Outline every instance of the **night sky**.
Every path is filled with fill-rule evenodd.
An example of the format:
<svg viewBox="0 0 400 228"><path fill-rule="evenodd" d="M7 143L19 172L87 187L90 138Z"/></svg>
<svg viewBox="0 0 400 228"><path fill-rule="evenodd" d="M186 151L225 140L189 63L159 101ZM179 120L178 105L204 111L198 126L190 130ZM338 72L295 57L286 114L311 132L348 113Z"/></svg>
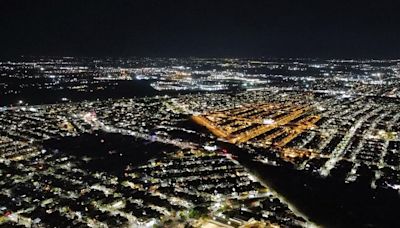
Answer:
<svg viewBox="0 0 400 228"><path fill-rule="evenodd" d="M229 0L147 0L143 1L125 0L96 1L88 0L67 1L53 0L0 0L0 56L34 55L67 56L148 56L183 57L188 56L209 57L290 57L351 58L400 58L400 9L395 1L327 1L287 0L264 1L250 0L243 1Z"/></svg>

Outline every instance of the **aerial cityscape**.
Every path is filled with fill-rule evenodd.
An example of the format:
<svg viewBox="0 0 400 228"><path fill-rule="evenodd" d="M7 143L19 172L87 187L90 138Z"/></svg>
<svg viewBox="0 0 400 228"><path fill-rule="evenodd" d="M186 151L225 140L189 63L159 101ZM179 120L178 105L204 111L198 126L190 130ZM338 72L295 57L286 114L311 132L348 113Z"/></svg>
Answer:
<svg viewBox="0 0 400 228"><path fill-rule="evenodd" d="M0 0L0 228L269 228L387 228L400 228L400 16L396 0L369 1L211 0L17 0Z"/></svg>
<svg viewBox="0 0 400 228"><path fill-rule="evenodd" d="M276 167L298 175L335 183L355 191L361 188L373 197L380 197L383 192L392 196L381 200L394 202L400 193L400 124L399 81L400 61L376 60L260 59L138 58L116 59L75 58L71 57L53 58L42 57L0 62L3 105L0 110L1 150L1 221L2 226L49 227L249 227L299 227L316 226L327 221L322 215L315 215L283 193L289 190L271 180L272 171L261 171L266 167ZM379 217L381 213L393 208L379 208L368 212L377 216L371 222L391 222L390 218ZM361 212L355 211L353 215L341 215L357 221L351 224L363 225L366 221L358 221ZM296 188L306 188L313 180L308 180ZM337 202L343 211L350 210ZM322 189L300 191L329 191ZM328 196L336 201L335 195ZM300 178L295 176L280 178Z"/></svg>

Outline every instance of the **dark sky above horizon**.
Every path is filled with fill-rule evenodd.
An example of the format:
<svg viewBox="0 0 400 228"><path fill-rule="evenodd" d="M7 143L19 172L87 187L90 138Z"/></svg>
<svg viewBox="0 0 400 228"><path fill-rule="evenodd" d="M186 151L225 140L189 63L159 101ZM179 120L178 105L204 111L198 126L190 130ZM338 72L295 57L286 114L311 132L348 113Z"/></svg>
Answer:
<svg viewBox="0 0 400 228"><path fill-rule="evenodd" d="M0 0L0 56L31 55L106 56L187 56L210 57L249 57L254 56L277 57L366 58L400 58L400 11L396 1L345 1L277 0L273 1L265 0L147 0L140 1L130 0L112 0L108 1L96 0Z"/></svg>

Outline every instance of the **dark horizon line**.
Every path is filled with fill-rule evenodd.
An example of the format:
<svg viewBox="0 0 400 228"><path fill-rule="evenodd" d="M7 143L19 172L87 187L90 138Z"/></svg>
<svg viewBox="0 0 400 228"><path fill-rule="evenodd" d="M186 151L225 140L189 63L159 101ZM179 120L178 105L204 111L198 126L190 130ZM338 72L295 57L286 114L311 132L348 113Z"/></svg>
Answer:
<svg viewBox="0 0 400 228"><path fill-rule="evenodd" d="M366 60L373 61L380 61L384 60L391 61L400 61L400 57L321 57L317 56L311 57L303 57L275 56L265 56L255 55L254 56L236 55L238 56L230 55L223 56L203 55L196 56L192 55L118 55L56 55L41 55L43 54L35 55L31 54L9 55L0 55L0 60L9 60L21 58L87 58L94 59L98 58L102 59L106 58L117 59L142 58L148 58L171 59L175 58L178 59L182 59L186 58L193 59L267 59L304 60L351 60L362 61Z"/></svg>

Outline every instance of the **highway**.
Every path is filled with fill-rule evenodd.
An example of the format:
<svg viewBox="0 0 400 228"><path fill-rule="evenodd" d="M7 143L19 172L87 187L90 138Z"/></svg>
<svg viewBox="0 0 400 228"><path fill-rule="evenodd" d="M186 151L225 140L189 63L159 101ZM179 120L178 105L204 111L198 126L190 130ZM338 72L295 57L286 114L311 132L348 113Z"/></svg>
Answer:
<svg viewBox="0 0 400 228"><path fill-rule="evenodd" d="M105 132L112 133L119 133L119 134L132 136L150 141L154 141L166 144L168 144L176 146L182 149L194 149L198 147L196 144L189 142L175 140L163 137L156 136L143 133L130 130L106 125L97 119L89 122L85 121L90 124L94 130L101 130Z"/></svg>

